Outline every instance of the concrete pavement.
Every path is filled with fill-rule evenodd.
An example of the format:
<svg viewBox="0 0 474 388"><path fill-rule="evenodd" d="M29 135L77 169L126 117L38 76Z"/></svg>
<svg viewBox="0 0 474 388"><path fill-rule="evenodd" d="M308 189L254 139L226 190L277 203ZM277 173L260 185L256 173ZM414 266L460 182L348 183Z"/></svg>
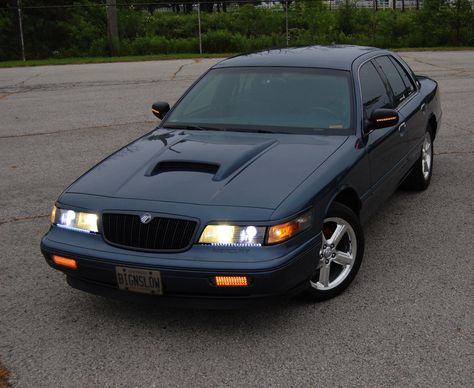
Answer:
<svg viewBox="0 0 474 388"><path fill-rule="evenodd" d="M130 386L135 387L188 386L472 386L474 382L474 265L474 199L474 108L474 51L451 52L413 52L401 54L417 73L424 73L440 81L444 114L443 125L435 144L434 174L430 188L424 193L397 192L366 228L366 255L357 279L343 295L325 303L309 304L296 300L257 310L220 312L164 309L106 300L68 288L63 275L48 268L39 252L39 240L49 227L48 214L57 196L75 178L117 148L152 129L156 122L150 111L151 103L159 99L174 102L191 82L217 60L212 59L80 65L0 69L0 359L10 370L14 387Z"/></svg>

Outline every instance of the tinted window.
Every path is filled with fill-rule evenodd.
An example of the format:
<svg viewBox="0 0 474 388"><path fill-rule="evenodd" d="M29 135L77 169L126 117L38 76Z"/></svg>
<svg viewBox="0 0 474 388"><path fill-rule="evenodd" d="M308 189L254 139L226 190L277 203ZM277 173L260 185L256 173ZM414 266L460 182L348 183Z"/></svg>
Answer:
<svg viewBox="0 0 474 388"><path fill-rule="evenodd" d="M392 57L389 58L397 69L403 80L406 88L406 94L407 96L411 94L411 93L415 91L415 86L412 80L403 67Z"/></svg>
<svg viewBox="0 0 474 388"><path fill-rule="evenodd" d="M386 56L378 57L375 61L379 66L386 76L394 95L394 101L396 107L407 97L409 93L400 73L398 71L391 60Z"/></svg>
<svg viewBox="0 0 474 388"><path fill-rule="evenodd" d="M366 113L366 117L369 117L375 109L384 108L391 108L393 107L390 99L387 93L386 87L372 63L368 62L361 67L359 75L361 85L363 105Z"/></svg>
<svg viewBox="0 0 474 388"><path fill-rule="evenodd" d="M323 131L333 134L343 131L351 131L352 93L350 73L345 71L320 69L264 67L256 68L239 67L214 69L207 73L177 105L167 119L163 126L174 126L199 125L219 129L242 130L252 131L266 128L278 131L296 133L307 133Z"/></svg>
<svg viewBox="0 0 474 388"><path fill-rule="evenodd" d="M396 60L392 57L391 59L395 62L401 64L402 68L406 71L409 76L410 82L411 83L414 85L418 84L420 82L418 82L415 74L408 64L401 58L400 57L396 58ZM416 85L415 88L416 90Z"/></svg>

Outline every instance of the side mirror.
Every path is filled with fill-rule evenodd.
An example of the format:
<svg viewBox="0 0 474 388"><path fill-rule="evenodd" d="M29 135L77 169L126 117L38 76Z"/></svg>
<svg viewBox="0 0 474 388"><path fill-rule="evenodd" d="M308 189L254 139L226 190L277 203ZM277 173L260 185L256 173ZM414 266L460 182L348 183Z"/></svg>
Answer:
<svg viewBox="0 0 474 388"><path fill-rule="evenodd" d="M170 109L170 107L168 103L164 102L155 102L152 106L152 111L155 116L161 120L163 119Z"/></svg>
<svg viewBox="0 0 474 388"><path fill-rule="evenodd" d="M398 124L399 120L399 116L397 111L392 109L388 109L380 108L382 109L377 109L373 111L370 118L366 123L364 132L367 134L373 130L383 128L389 127Z"/></svg>

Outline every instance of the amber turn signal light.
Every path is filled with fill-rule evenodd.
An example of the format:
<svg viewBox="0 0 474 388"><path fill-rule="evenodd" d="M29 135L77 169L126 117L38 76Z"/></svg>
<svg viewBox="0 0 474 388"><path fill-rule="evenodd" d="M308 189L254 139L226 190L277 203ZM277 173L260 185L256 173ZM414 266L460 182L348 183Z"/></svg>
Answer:
<svg viewBox="0 0 474 388"><path fill-rule="evenodd" d="M289 222L282 224L276 225L269 227L266 241L268 245L279 243L287 240L295 235L300 232L310 227L311 225L312 215L310 211L304 214Z"/></svg>
<svg viewBox="0 0 474 388"><path fill-rule="evenodd" d="M378 123L392 121L396 121L398 118L395 116L391 117L380 118L376 119L377 124Z"/></svg>
<svg viewBox="0 0 474 388"><path fill-rule="evenodd" d="M73 269L77 269L77 262L76 260L63 257L55 255L53 255L52 258L53 262L57 265L67 267Z"/></svg>
<svg viewBox="0 0 474 388"><path fill-rule="evenodd" d="M215 276L214 279L215 285L219 287L246 287L249 285L249 281L248 277L244 276Z"/></svg>
<svg viewBox="0 0 474 388"><path fill-rule="evenodd" d="M268 243L271 244L286 240L299 231L300 225L297 223L288 223L280 225L269 227L268 239Z"/></svg>

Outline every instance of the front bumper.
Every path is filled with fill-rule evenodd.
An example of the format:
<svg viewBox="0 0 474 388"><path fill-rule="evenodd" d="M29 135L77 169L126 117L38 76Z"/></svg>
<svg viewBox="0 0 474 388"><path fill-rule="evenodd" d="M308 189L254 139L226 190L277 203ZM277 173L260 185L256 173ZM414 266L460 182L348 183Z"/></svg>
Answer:
<svg viewBox="0 0 474 388"><path fill-rule="evenodd" d="M175 260L175 265L169 265L173 258L173 254L165 258L150 259L150 255L144 255L138 252L120 249L121 256L115 247L100 243L101 249L92 249L61 242L54 236L55 231L51 231L42 239L41 250L48 264L52 267L66 273L68 284L77 289L106 297L137 302L147 302L176 307L212 308L238 308L261 303L266 303L299 293L308 286L311 274L315 271L321 239L317 236L295 247L281 256L255 262L250 261L246 262L195 261L194 262ZM159 296L123 291L118 289L115 272L116 265L161 271L163 295ZM249 287L232 287L224 288L215 286L210 279L217 275L247 275L251 280ZM56 265L52 260L52 255L60 255L77 260L78 268L74 270ZM219 253L209 250L209 254L219 256ZM200 256L203 252L196 251L196 255ZM252 255L252 250L248 250L248 255ZM61 234L65 231L56 231Z"/></svg>

